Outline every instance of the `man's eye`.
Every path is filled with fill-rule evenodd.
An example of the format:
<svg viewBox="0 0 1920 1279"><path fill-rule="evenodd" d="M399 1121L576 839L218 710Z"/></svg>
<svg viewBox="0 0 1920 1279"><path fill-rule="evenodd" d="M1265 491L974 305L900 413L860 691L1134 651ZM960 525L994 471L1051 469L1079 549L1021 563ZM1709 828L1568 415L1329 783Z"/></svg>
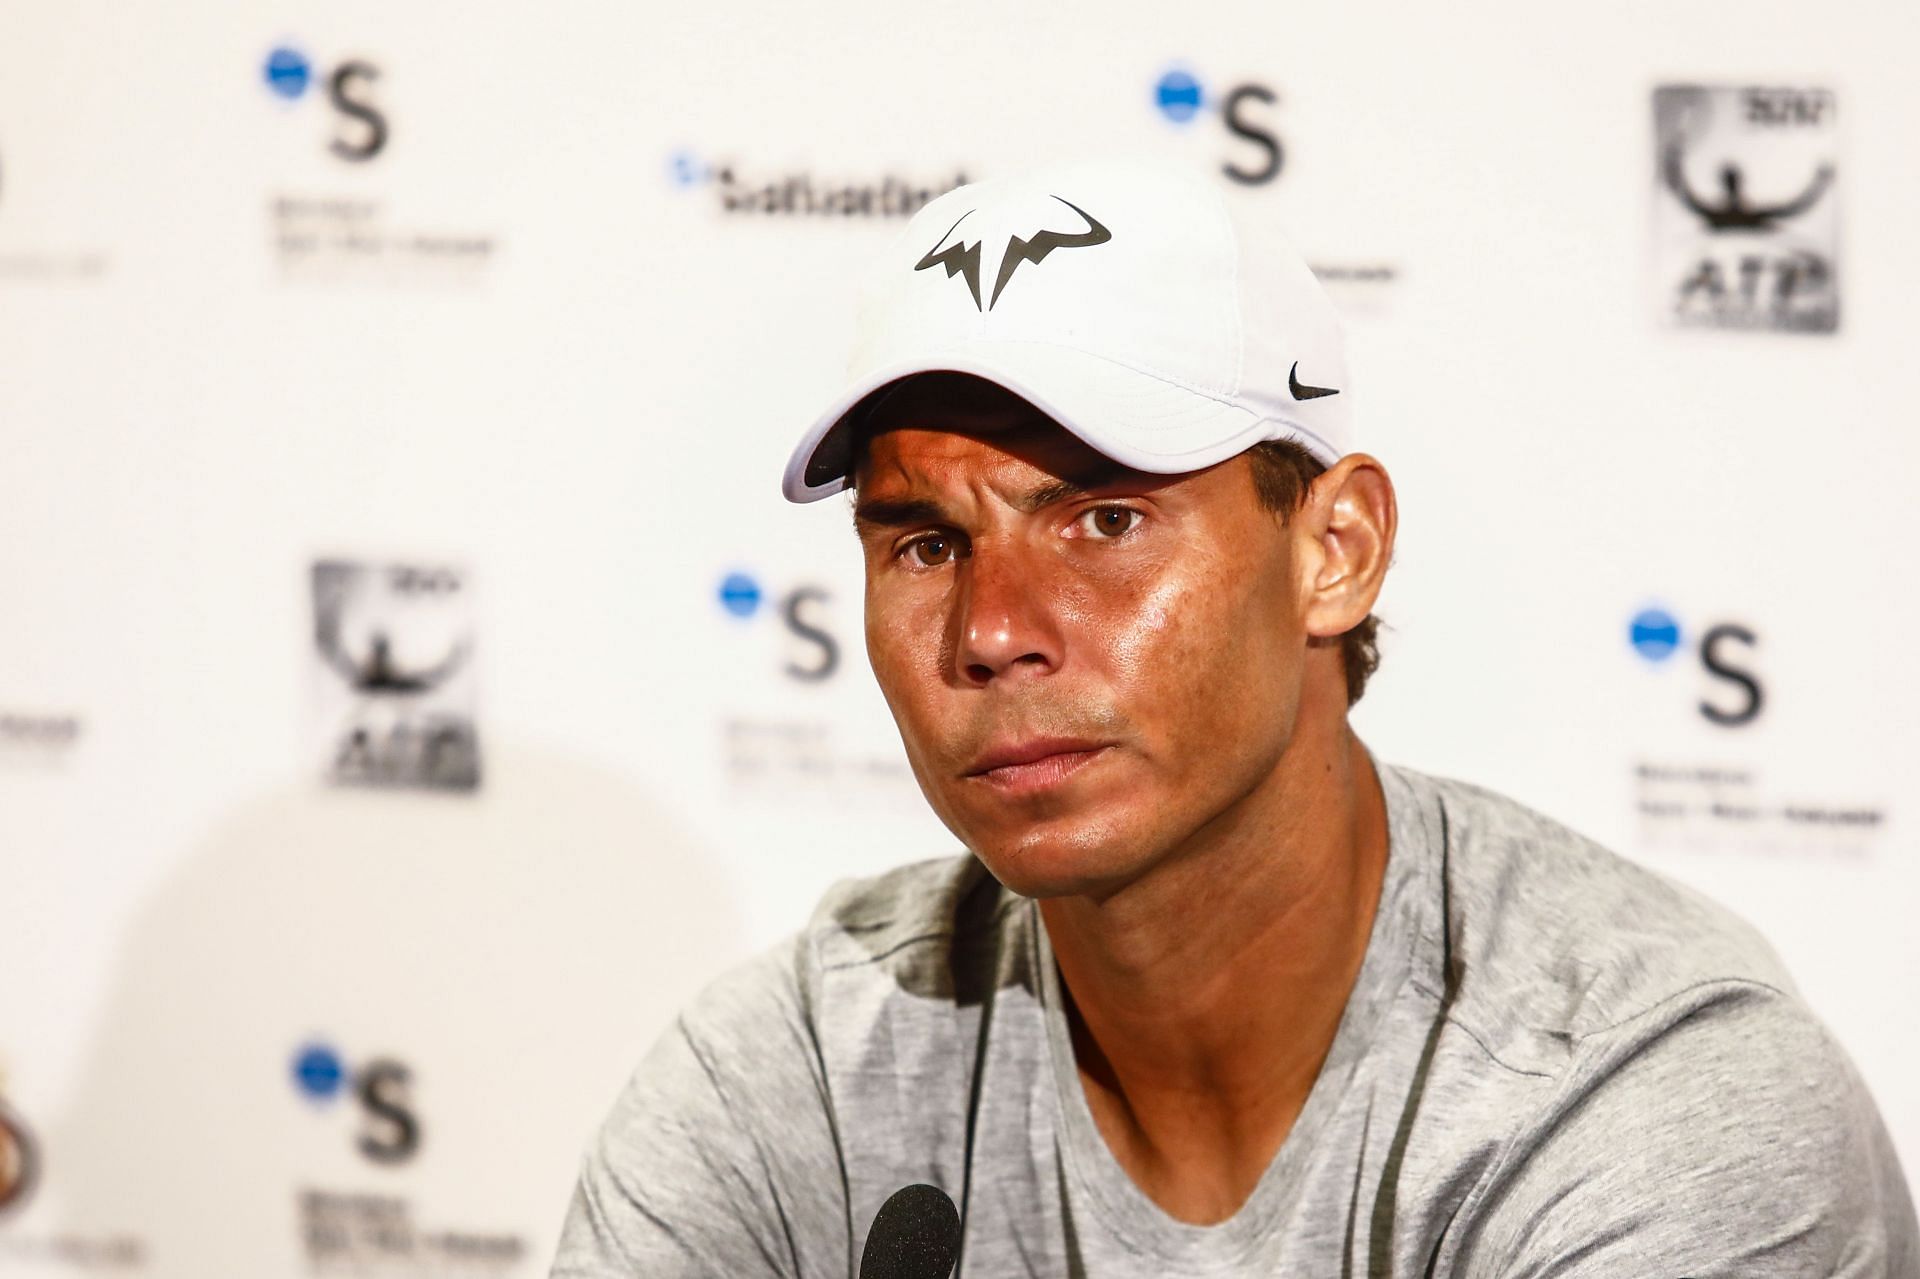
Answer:
<svg viewBox="0 0 1920 1279"><path fill-rule="evenodd" d="M1083 511L1076 521L1089 534L1098 539L1112 539L1129 532L1136 526L1141 517L1139 512L1127 507L1117 506L1102 506Z"/></svg>
<svg viewBox="0 0 1920 1279"><path fill-rule="evenodd" d="M909 543L905 550L915 563L928 567L934 567L949 561L954 553L953 541L948 537L938 534L921 536Z"/></svg>

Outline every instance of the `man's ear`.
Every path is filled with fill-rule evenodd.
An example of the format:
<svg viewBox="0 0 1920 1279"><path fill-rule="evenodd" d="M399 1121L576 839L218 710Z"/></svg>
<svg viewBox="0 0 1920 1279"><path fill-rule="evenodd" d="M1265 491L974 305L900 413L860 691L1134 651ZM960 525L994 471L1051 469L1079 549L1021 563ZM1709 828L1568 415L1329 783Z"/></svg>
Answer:
<svg viewBox="0 0 1920 1279"><path fill-rule="evenodd" d="M1354 628L1371 613L1390 563L1397 529L1397 507L1392 481L1381 463L1369 454L1349 454L1313 480L1306 499L1292 519L1296 550L1304 570L1302 582L1305 629L1309 637L1334 637Z"/></svg>

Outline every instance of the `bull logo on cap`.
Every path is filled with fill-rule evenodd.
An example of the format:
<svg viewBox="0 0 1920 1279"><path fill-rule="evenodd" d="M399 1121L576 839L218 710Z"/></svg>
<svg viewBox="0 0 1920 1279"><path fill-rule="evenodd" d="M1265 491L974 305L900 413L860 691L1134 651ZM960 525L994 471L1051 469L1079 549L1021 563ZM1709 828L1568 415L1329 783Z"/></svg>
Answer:
<svg viewBox="0 0 1920 1279"><path fill-rule="evenodd" d="M1054 198L1080 216L1087 226L1081 231L1040 230L1030 238L1012 235L1002 253L992 293L983 305L981 297L981 241L945 243L948 238L975 210L962 214L912 269L918 271L944 265L948 279L960 274L964 277L978 310L991 310L1021 262L1041 263L1054 249L1088 247L1104 243L1112 238L1111 232L1091 215L1056 194Z"/></svg>

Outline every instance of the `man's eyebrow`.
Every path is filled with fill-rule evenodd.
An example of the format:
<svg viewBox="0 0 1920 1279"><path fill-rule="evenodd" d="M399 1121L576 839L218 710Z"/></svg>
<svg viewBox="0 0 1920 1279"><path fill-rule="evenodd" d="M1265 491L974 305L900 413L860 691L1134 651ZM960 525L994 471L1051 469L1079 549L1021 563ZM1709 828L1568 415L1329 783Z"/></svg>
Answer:
<svg viewBox="0 0 1920 1279"><path fill-rule="evenodd" d="M946 511L936 502L925 498L881 499L860 498L855 502L853 517L856 528L881 527L898 527L920 524L942 523L946 521Z"/></svg>
<svg viewBox="0 0 1920 1279"><path fill-rule="evenodd" d="M1017 497L1012 505L1023 514L1031 514L1053 503L1085 495L1096 489L1135 477L1138 473L1118 463L1107 463L1091 467L1070 477L1060 477L1038 485ZM853 511L855 528L877 528L946 523L951 518L941 504L929 498L903 498L899 499L857 499Z"/></svg>
<svg viewBox="0 0 1920 1279"><path fill-rule="evenodd" d="M1024 494L1015 502L1016 509L1029 514L1056 502L1086 495L1093 490L1135 478L1138 473L1116 462L1107 462L1086 469L1072 476L1062 477L1037 486Z"/></svg>

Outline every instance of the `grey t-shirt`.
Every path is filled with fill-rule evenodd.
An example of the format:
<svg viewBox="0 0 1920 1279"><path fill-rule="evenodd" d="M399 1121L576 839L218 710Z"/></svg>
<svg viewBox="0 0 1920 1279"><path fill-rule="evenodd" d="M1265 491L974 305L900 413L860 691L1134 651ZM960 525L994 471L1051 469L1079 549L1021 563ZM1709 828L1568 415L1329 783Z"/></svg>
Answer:
<svg viewBox="0 0 1920 1279"><path fill-rule="evenodd" d="M1388 870L1365 958L1328 1055L1297 1121L1244 1205L1227 1221L1200 1227L1172 1218L1136 1187L1102 1141L1080 1086L1048 938L1034 903L1005 891L971 856L928 862L833 889L797 938L712 984L650 1050L587 1155L554 1267L555 1276L854 1276L875 1212L896 1189L921 1181L946 1189L963 1215L961 1276L1186 1276L1920 1276L1914 1209L1895 1154L1863 1081L1758 934L1721 908L1510 800L1472 786L1380 764L1390 829Z"/></svg>

